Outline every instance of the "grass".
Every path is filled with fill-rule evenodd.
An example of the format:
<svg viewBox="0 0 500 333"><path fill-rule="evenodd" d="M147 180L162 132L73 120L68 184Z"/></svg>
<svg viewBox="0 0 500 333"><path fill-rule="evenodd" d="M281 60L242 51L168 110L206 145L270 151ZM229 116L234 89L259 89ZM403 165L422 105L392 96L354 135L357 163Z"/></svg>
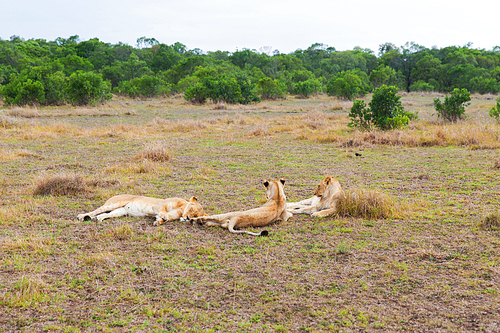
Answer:
<svg viewBox="0 0 500 333"><path fill-rule="evenodd" d="M191 105L178 96L144 101L119 98L97 108L56 107L38 109L35 117L25 118L32 110L0 109L0 195L0 331L102 332L138 331L303 332L398 331L499 331L499 245L498 212L500 187L498 134L500 126L487 115L497 96L474 96L465 122L450 125L437 120L432 107L433 94L403 94L404 107L419 112L420 119L405 130L361 133L347 127L350 103L321 95L309 100L291 98L250 105ZM102 221L77 222L76 215L99 207L111 196L119 194L147 195L159 198L196 196L208 214L253 208L265 201L262 179L286 178L285 193L291 202L311 197L317 184L325 175L334 175L340 181L347 196L338 215L317 219L302 215L266 227L269 237L234 236L222 228L203 227L177 221L154 227L152 218L123 217Z"/></svg>

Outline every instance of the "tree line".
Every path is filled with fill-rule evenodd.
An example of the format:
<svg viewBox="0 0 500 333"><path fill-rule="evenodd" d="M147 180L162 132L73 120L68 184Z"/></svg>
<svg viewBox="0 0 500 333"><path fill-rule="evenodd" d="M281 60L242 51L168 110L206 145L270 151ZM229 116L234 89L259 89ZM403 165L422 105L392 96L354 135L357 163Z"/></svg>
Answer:
<svg viewBox="0 0 500 333"><path fill-rule="evenodd" d="M51 41L40 39L25 40L18 36L13 36L8 40L0 40L0 93L6 105L60 105L68 103L83 105L102 103L116 94L142 98L182 93L186 99L195 103L204 103L208 100L229 103L249 103L267 99L281 99L290 94L305 98L320 92L352 100L384 85L407 91L429 91L450 92L457 88L479 93L498 93L500 89L500 47L496 46L492 50L474 49L471 45L428 48L410 42L398 47L391 43L380 44L377 56L372 50L357 47L352 50L340 51L320 43L313 44L305 50L299 49L286 55L276 50L272 53L246 49L233 52L223 51L203 52L199 49L188 50L181 42L170 45L163 44L152 38L140 37L136 47L121 43L115 44L105 43L96 38L81 42L78 35Z"/></svg>

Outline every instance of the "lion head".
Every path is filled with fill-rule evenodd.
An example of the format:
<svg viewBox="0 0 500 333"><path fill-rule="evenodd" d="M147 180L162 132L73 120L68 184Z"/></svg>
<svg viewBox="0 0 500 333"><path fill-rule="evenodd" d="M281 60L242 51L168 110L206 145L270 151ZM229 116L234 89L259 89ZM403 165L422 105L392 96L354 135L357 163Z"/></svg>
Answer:
<svg viewBox="0 0 500 333"><path fill-rule="evenodd" d="M190 198L186 207L184 210L182 217L184 219L190 220L190 219L202 216L206 216L206 215L202 207L198 202L196 196L194 196Z"/></svg>

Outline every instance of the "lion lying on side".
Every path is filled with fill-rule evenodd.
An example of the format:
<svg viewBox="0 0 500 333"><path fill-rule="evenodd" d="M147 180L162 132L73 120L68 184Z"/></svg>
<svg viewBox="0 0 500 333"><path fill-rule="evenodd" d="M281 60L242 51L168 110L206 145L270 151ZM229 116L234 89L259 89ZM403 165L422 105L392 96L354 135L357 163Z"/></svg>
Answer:
<svg viewBox="0 0 500 333"><path fill-rule="evenodd" d="M330 176L326 176L318 185L314 193L314 196L308 199L293 203L287 203L287 211L293 214L310 214L314 217L324 217L335 213L338 202L345 197L345 195L338 180Z"/></svg>
<svg viewBox="0 0 500 333"><path fill-rule="evenodd" d="M158 199L149 197L130 195L117 195L106 201L104 205L93 211L88 213L80 214L76 217L80 220L88 220L96 218L100 221L108 218L124 216L133 216L135 217L150 216L157 218L153 225L157 226L162 224L167 221L177 220L181 218L187 219L205 215L203 208L198 202L196 197L191 197L189 201L179 198Z"/></svg>
<svg viewBox="0 0 500 333"><path fill-rule="evenodd" d="M247 227L258 227L265 226L275 221L280 220L287 221L292 215L286 211L286 198L283 187L285 183L285 179L280 179L280 181L272 181L264 180L263 184L266 188L266 196L267 202L261 207L245 211L240 211L223 214L199 217L190 220L207 226L219 226L224 228L228 228L231 233L245 233L256 236L265 236L269 233L266 230L256 233L244 230L234 230Z"/></svg>

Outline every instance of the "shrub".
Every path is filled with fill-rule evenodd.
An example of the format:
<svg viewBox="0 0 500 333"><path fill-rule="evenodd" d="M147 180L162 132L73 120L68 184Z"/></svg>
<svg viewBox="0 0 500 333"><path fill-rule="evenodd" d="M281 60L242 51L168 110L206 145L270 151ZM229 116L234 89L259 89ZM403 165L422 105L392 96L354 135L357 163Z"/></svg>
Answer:
<svg viewBox="0 0 500 333"><path fill-rule="evenodd" d="M410 86L410 91L428 91L428 92L436 90L434 89L436 88L432 85L424 81L420 80L418 81L417 81Z"/></svg>
<svg viewBox="0 0 500 333"><path fill-rule="evenodd" d="M490 117L495 118L497 122L500 122L500 99L499 97L496 101L496 106L492 107L489 112Z"/></svg>
<svg viewBox="0 0 500 333"><path fill-rule="evenodd" d="M102 75L91 72L86 72L78 71L70 75L67 88L67 94L69 99L73 105L93 105L104 102L112 97L110 93L110 84L102 80Z"/></svg>
<svg viewBox="0 0 500 333"><path fill-rule="evenodd" d="M333 96L337 96L345 99L352 100L365 94L369 91L368 81L366 74L357 73L357 72L349 70L341 73L335 77L333 77L327 82L326 91L328 95Z"/></svg>
<svg viewBox="0 0 500 333"><path fill-rule="evenodd" d="M119 94L123 95L127 95L131 97L153 97L163 95L171 94L172 90L172 86L160 78L156 76L150 75L145 75L139 78L135 78L128 81L123 81L119 83L118 87L115 87L114 91Z"/></svg>
<svg viewBox="0 0 500 333"><path fill-rule="evenodd" d="M204 77L201 82L198 82L186 89L184 96L185 99L194 103L205 103L206 99L209 98L216 103L222 102L232 104L240 103L245 104L261 100L256 94L256 85L250 82L250 80L245 75L239 74L219 74L213 73Z"/></svg>
<svg viewBox="0 0 500 333"><path fill-rule="evenodd" d="M4 103L7 105L30 105L41 104L45 102L45 91L42 82L28 78L27 75L22 75L16 76L13 74L8 84L2 87L0 91L1 95L5 98Z"/></svg>
<svg viewBox="0 0 500 333"><path fill-rule="evenodd" d="M203 104L206 102L207 96L207 89L204 85L203 83L199 82L186 89L184 96L185 100L189 101L196 104Z"/></svg>
<svg viewBox="0 0 500 333"><path fill-rule="evenodd" d="M269 100L273 100L282 99L286 98L286 86L284 83L277 80L274 80L268 77L260 79L257 84L258 93L259 93L262 99Z"/></svg>
<svg viewBox="0 0 500 333"><path fill-rule="evenodd" d="M418 115L405 111L400 100L401 96L397 95L398 89L394 86L389 86L383 85L375 89L373 94L372 99L369 103L369 107L362 101L355 101L349 115L351 121L347 126L358 128L363 130L367 130L373 127L384 130L404 127L408 125L409 120L416 119Z"/></svg>
<svg viewBox="0 0 500 333"><path fill-rule="evenodd" d="M452 91L450 96L445 96L444 102L441 102L439 98L434 98L434 107L438 113L438 117L440 117L447 121L454 122L466 118L465 113L465 107L470 105L470 92L466 89L460 89L456 88Z"/></svg>
<svg viewBox="0 0 500 333"><path fill-rule="evenodd" d="M315 79L307 79L309 80L294 83L292 87L292 94L299 96L301 98L307 98L314 94L318 93L321 87L321 83L319 80Z"/></svg>

